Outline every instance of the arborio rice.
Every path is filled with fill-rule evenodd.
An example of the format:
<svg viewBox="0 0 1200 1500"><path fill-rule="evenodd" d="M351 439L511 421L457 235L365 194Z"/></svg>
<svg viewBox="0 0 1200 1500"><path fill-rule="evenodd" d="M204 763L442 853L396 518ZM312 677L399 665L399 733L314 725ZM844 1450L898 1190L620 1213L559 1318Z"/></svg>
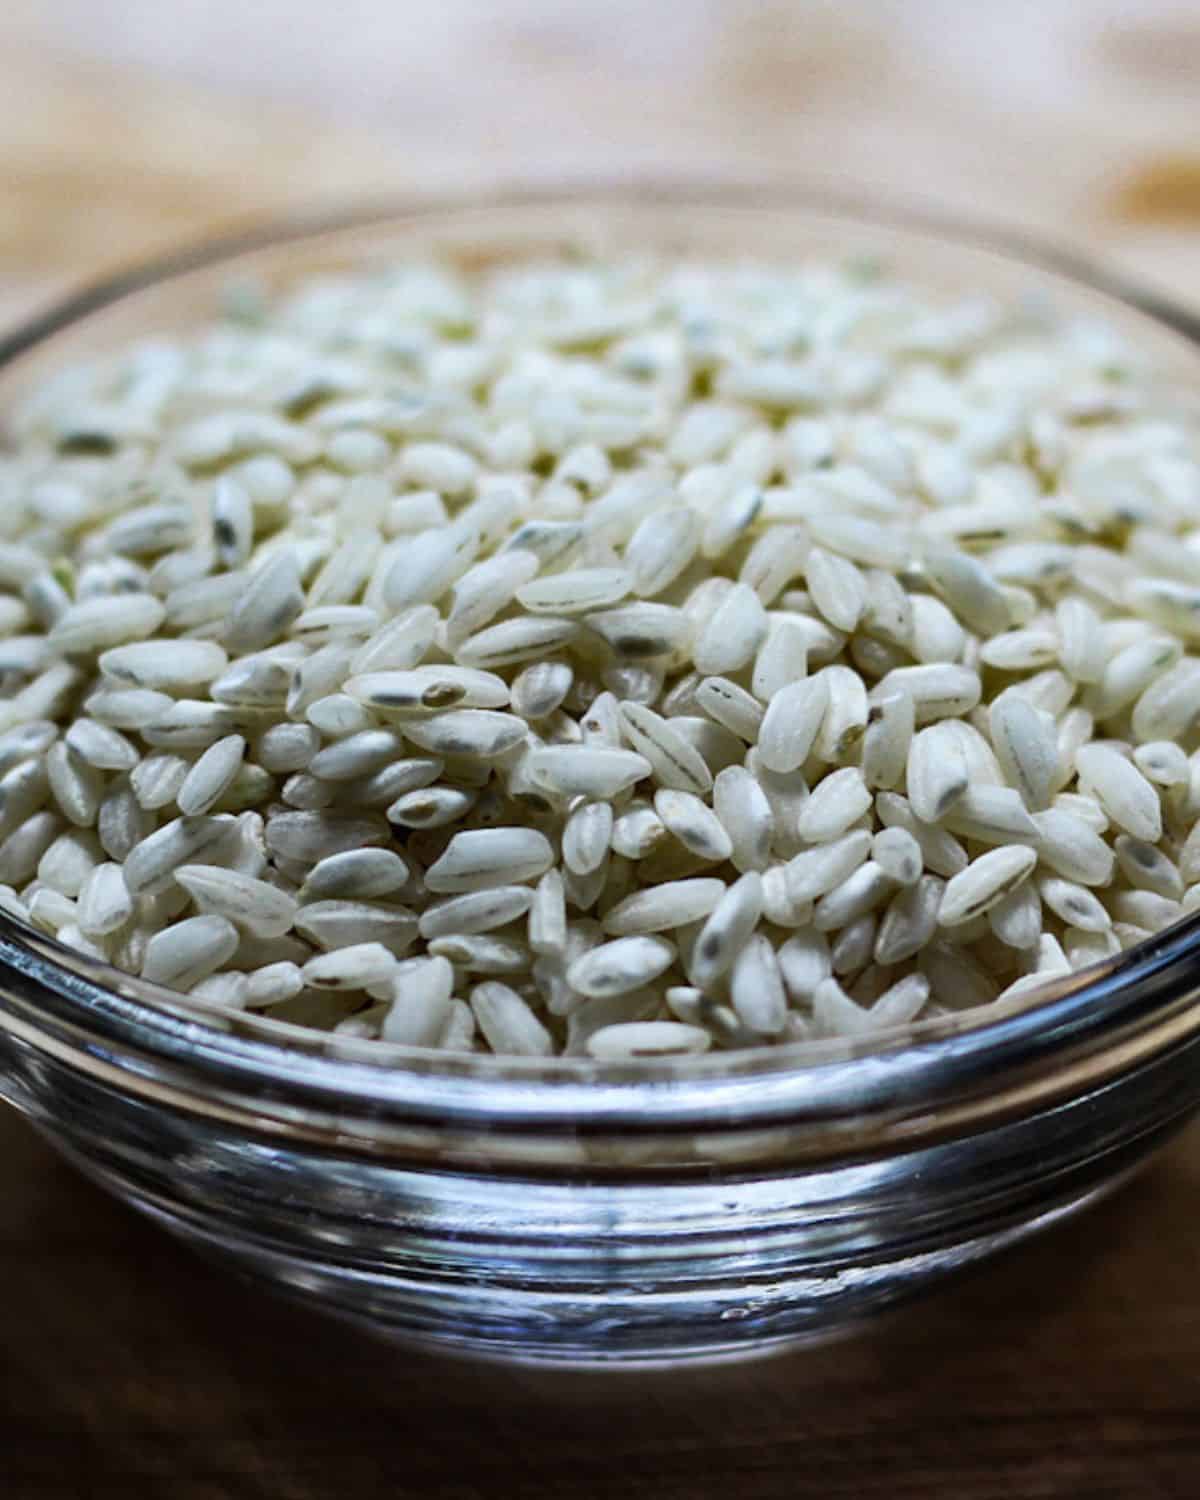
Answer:
<svg viewBox="0 0 1200 1500"><path fill-rule="evenodd" d="M12 416L0 474L0 904L65 944L218 1008L251 1009L284 1022L445 1050L624 1059L870 1033L1010 995L1130 947L1200 904L1200 425L1195 408L1107 332L1030 306L941 301L851 266L727 268L641 262L510 268L463 278L432 265L314 283L278 305L250 304L194 337L145 345L61 374Z"/></svg>

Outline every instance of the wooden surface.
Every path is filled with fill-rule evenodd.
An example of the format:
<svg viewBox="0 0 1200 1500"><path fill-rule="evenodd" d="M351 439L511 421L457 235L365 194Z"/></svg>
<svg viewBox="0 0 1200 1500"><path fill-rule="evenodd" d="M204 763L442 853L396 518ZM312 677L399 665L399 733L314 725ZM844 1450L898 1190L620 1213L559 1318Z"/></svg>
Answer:
<svg viewBox="0 0 1200 1500"><path fill-rule="evenodd" d="M802 179L904 196L1051 234L1200 302L1200 8L1186 0L876 1L439 0L435 6L380 0L5 0L0 10L0 319L15 319L76 280L246 217L434 183L645 168L787 171ZM268 1300L212 1270L85 1184L11 1116L0 1116L0 1258L5 1310L0 1362L0 1496L14 1500L356 1500L377 1495L522 1500L701 1497L926 1500L1149 1500L1200 1495L1200 1130L1181 1140L1150 1175L1109 1203L858 1341L754 1365L609 1378L501 1373L416 1357Z"/></svg>
<svg viewBox="0 0 1200 1500"><path fill-rule="evenodd" d="M1200 7L1188 0L685 0L657 5L641 0L337 0L5 0L0 7L0 310L13 309L79 276L239 218L411 187L588 170L613 174L664 167L786 172L816 183L880 190L1044 232L1107 256L1194 297L1200 226Z"/></svg>

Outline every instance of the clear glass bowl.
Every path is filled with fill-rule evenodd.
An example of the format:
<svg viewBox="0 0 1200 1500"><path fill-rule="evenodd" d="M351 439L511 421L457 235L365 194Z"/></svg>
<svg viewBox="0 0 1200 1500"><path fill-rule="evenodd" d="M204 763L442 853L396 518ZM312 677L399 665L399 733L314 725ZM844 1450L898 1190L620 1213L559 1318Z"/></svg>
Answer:
<svg viewBox="0 0 1200 1500"><path fill-rule="evenodd" d="M1089 1202L1135 1168L1200 1106L1200 918L1102 966L1058 981L1037 999L935 1020L863 1048L827 1042L652 1065L448 1057L302 1032L249 1015L216 1017L0 918L0 1091L85 1172L186 1240L272 1285L378 1328L444 1348L515 1360L610 1362L728 1356L834 1333ZM15 395L47 370L115 342L181 328L209 316L222 288L243 276L279 288L320 271L433 252L472 262L615 245L726 255L876 255L928 285L1050 296L1061 308L1102 315L1194 381L1200 372L1196 321L1059 256L948 232L941 226L800 200L783 191L658 185L519 193L470 204L438 202L276 229L237 241L211 245L89 289L0 343L0 424Z"/></svg>

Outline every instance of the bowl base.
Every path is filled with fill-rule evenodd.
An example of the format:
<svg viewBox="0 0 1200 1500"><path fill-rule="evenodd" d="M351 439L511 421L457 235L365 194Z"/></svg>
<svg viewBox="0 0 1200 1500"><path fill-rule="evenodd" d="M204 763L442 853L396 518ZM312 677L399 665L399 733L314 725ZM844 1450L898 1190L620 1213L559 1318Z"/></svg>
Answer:
<svg viewBox="0 0 1200 1500"><path fill-rule="evenodd" d="M1099 1184L1031 1218L934 1251L870 1265L731 1284L724 1280L704 1287L646 1291L614 1280L602 1285L551 1292L481 1279L470 1289L432 1274L419 1279L357 1266L335 1258L297 1255L246 1237L232 1238L227 1224L214 1228L196 1216L157 1200L52 1138L54 1144L85 1174L211 1262L232 1271L241 1280L356 1327L372 1337L438 1356L495 1364L581 1370L650 1370L687 1363L701 1365L736 1364L851 1339L950 1277L1082 1211L1118 1190L1154 1158L1143 1158ZM843 1296L830 1295L833 1283L841 1283Z"/></svg>

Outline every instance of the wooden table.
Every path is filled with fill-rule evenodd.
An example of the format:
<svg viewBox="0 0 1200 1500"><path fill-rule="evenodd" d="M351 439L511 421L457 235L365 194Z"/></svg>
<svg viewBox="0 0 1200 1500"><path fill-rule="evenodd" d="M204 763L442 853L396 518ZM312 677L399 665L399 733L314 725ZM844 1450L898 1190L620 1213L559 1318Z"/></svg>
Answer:
<svg viewBox="0 0 1200 1500"><path fill-rule="evenodd" d="M440 0L432 7L359 0L217 0L166 7L152 0L6 0L0 11L0 318L12 319L74 280L247 216L425 185L586 169L787 170L799 178L908 196L1053 235L1200 301L1200 157L1195 138L1200 12L1162 0L1010 0L990 7L953 1L703 0L649 7L640 0ZM1114 1200L857 1341L755 1364L622 1377L499 1372L414 1356L266 1299L207 1266L83 1182L11 1115L0 1115L0 1262L6 1315L0 1349L0 1497L11 1500L361 1500L378 1495L510 1500L819 1497L823 1500L1149 1500L1200 1495L1200 1130L1183 1137L1151 1173Z"/></svg>

